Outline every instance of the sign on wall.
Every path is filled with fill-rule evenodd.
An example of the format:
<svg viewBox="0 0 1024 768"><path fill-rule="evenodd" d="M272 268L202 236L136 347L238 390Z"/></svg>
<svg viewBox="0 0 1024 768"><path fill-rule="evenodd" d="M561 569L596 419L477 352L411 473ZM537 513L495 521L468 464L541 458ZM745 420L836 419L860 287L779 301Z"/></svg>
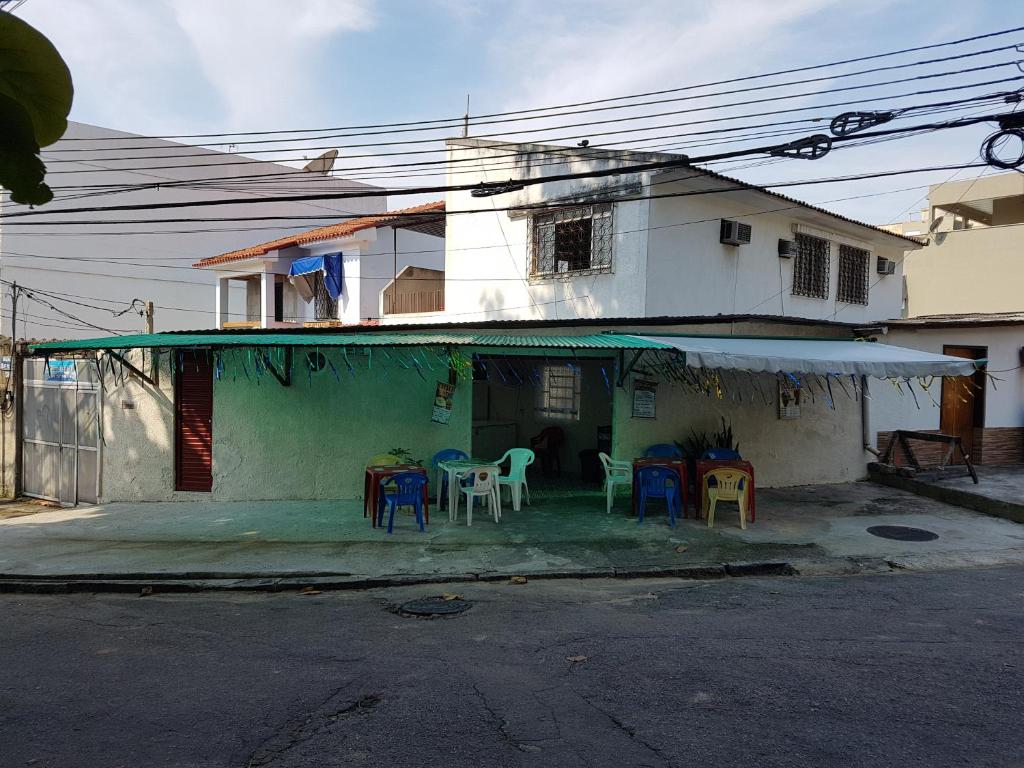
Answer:
<svg viewBox="0 0 1024 768"><path fill-rule="evenodd" d="M800 418L801 388L798 383L788 379L778 379L779 399L779 419L784 420Z"/></svg>
<svg viewBox="0 0 1024 768"><path fill-rule="evenodd" d="M639 379L634 381L632 418L641 418L652 419L656 418L656 395L657 383L653 381Z"/></svg>
<svg viewBox="0 0 1024 768"><path fill-rule="evenodd" d="M50 382L73 382L77 381L76 360L50 360L45 367L45 381Z"/></svg>
<svg viewBox="0 0 1024 768"><path fill-rule="evenodd" d="M431 421L440 424L449 424L453 408L453 397L455 389L454 385L438 381L436 389Z"/></svg>

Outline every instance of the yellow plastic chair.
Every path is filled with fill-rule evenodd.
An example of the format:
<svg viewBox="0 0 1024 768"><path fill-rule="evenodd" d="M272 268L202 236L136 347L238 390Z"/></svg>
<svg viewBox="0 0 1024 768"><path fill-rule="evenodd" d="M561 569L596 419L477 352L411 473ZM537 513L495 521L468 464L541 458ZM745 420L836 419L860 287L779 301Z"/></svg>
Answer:
<svg viewBox="0 0 1024 768"><path fill-rule="evenodd" d="M383 453L385 454L379 454L369 459L367 463L368 466L391 466L400 464L399 458L391 454Z"/></svg>
<svg viewBox="0 0 1024 768"><path fill-rule="evenodd" d="M745 529L749 499L749 489L752 481L749 473L741 470L729 468L720 468L708 472L704 475L703 484L704 497L708 500L707 519L708 528L713 527L717 501L734 501L738 503L741 529ZM713 477L717 485L712 486L708 483Z"/></svg>

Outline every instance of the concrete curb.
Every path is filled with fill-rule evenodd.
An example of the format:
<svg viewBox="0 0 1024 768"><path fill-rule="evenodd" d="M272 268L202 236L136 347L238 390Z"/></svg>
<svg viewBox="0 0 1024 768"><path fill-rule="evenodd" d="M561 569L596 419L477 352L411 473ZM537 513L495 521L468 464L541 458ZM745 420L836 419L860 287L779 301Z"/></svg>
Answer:
<svg viewBox="0 0 1024 768"><path fill-rule="evenodd" d="M936 485L916 478L869 468L869 478L874 482L909 492L917 495L973 510L991 516L998 517L1019 523L1024 523L1024 504L1000 500L962 489Z"/></svg>
<svg viewBox="0 0 1024 768"><path fill-rule="evenodd" d="M5 574L0 575L0 593L66 594L71 593L119 593L126 594L191 593L209 591L244 592L270 592L297 591L308 588L325 591L359 590L435 584L509 581L514 574L492 572L417 576L409 575L362 577L347 575L307 575L269 576L258 574L192 578L183 574L138 574L118 575L104 574L48 575L44 576ZM799 572L789 563L780 562L720 564L711 563L677 567L663 566L556 570L521 574L529 580L600 579L634 579L668 577L697 580L720 579L728 577L795 575Z"/></svg>
<svg viewBox="0 0 1024 768"><path fill-rule="evenodd" d="M800 559L792 561L709 563L680 566L645 566L621 568L568 569L516 574L494 572L428 575L398 575L365 577L348 574L204 574L197 578L188 573L36 575L0 574L0 593L19 594L115 593L141 595L210 592L281 592L314 589L320 591L364 590L425 585L508 582L514 575L522 575L531 580L676 578L694 580L711 580L734 578L795 576L840 576L890 573L902 571L935 571L1024 564L1024 549L966 553L942 553L900 556L887 559L878 557L855 557Z"/></svg>

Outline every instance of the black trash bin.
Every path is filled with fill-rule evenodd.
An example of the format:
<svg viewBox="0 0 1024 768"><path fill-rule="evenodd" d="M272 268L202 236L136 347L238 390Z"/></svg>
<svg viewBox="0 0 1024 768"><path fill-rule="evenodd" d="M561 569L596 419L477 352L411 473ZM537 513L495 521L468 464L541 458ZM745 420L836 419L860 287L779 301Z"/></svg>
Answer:
<svg viewBox="0 0 1024 768"><path fill-rule="evenodd" d="M602 483L604 475L597 449L586 449L579 452L579 456L581 469L581 478L584 483Z"/></svg>

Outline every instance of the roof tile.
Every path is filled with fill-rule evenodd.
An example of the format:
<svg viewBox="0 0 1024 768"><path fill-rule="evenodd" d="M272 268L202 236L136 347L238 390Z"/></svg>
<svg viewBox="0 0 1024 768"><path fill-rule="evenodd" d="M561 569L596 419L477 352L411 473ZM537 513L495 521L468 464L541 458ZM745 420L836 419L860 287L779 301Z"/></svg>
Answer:
<svg viewBox="0 0 1024 768"><path fill-rule="evenodd" d="M280 238L261 244L202 259L191 266L198 268L204 268L262 256L276 250L327 240L347 237L363 230L384 226L403 215L445 211L445 201L435 201L416 206L348 220Z"/></svg>

